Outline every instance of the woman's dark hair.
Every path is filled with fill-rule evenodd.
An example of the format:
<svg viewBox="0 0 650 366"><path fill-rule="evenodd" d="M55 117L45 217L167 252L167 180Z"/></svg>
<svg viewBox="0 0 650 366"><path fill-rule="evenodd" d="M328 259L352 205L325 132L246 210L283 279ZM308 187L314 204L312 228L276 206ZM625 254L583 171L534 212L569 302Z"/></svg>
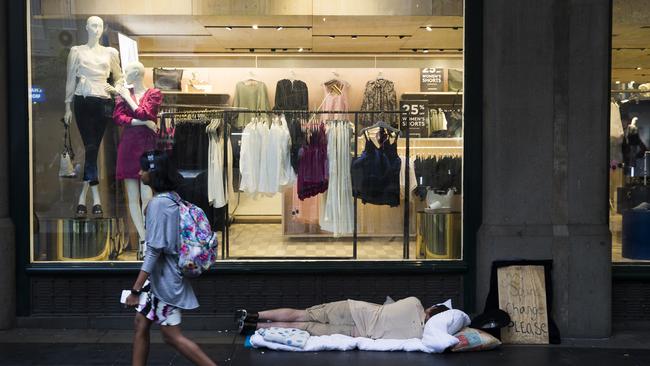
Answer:
<svg viewBox="0 0 650 366"><path fill-rule="evenodd" d="M180 175L172 158L167 153L157 150L143 153L140 159L140 166L143 171L149 172L149 186L156 192L166 192L176 190L183 180L182 176Z"/></svg>

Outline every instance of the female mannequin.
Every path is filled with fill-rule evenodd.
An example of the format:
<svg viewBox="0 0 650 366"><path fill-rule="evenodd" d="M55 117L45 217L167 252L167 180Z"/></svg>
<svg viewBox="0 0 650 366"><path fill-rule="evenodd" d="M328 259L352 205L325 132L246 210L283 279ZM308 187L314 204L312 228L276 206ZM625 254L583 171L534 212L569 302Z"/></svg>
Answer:
<svg viewBox="0 0 650 366"><path fill-rule="evenodd" d="M116 98L116 105L113 114L114 122L124 128L118 148L116 178L125 182L130 215L139 235L138 257L142 258L144 254L144 241L145 235L143 213L143 209L152 197L152 190L140 181L139 176L140 167L139 162L140 157L144 152L154 150L158 128L155 121L162 101L162 93L157 89L145 87L143 82L144 72L144 66L138 62L133 62L125 66L125 82L133 87L129 89L119 85L117 90L111 87L106 88L111 92L117 92L120 96Z"/></svg>
<svg viewBox="0 0 650 366"><path fill-rule="evenodd" d="M74 109L75 119L82 138L85 150L84 177L84 185L80 195L76 212L77 216L83 216L87 213L86 204L86 195L90 187L93 197L93 214L98 215L103 214L98 186L99 175L97 165L97 156L106 126L111 117L112 111L112 99L105 87L109 85L107 81L111 73L116 84L121 83L122 73L120 68L118 51L113 48L103 46L99 44L104 28L103 20L96 16L92 16L87 19L86 28L88 36L88 44L72 47L68 55L64 122L69 125L72 115L72 104L74 100Z"/></svg>

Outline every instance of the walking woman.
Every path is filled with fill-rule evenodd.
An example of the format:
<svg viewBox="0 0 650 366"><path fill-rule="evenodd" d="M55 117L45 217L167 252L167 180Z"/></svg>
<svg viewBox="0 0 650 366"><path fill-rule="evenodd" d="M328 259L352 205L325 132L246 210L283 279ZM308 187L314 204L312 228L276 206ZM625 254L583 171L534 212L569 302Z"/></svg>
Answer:
<svg viewBox="0 0 650 366"><path fill-rule="evenodd" d="M147 206L145 215L146 237L146 250L143 264L129 296L126 301L127 306L136 307L135 330L132 364L138 366L146 364L149 351L151 323L155 322L160 325L164 341L196 365L217 366L196 344L181 333L181 309L196 309L199 305L189 281L183 277L177 263L178 259L177 253L180 237L179 232L180 218L179 207L168 195L174 194L182 179L171 160L166 153L158 151L144 152L140 160L140 176L142 182L152 188L154 196ZM147 302L139 305L140 293L147 293Z"/></svg>

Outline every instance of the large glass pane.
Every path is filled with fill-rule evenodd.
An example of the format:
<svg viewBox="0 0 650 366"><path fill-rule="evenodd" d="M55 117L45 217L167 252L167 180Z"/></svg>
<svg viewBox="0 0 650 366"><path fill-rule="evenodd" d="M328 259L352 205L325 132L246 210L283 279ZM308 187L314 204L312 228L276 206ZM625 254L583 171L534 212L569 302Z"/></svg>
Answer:
<svg viewBox="0 0 650 366"><path fill-rule="evenodd" d="M650 155L648 148L650 140L650 75L647 71L650 66L650 57L645 50L650 46L644 34L647 24L644 20L644 14L648 14L648 10L635 7L630 2L615 0L613 10L611 108L609 139L609 182L610 230L612 234L613 261L623 263L646 263L650 258L650 236L647 231L650 223L650 212L646 207L650 201ZM628 17L630 10L640 17Z"/></svg>
<svg viewBox="0 0 650 366"><path fill-rule="evenodd" d="M32 95L30 128L33 211L32 261L139 261L145 238L144 213L152 192L139 181L139 156L145 151L156 148L172 156L184 179L177 191L183 198L203 208L220 240L220 260L356 259L361 260L459 260L462 252L463 60L463 21L461 0L441 9L429 5L412 9L396 1L389 10L316 1L298 1L287 9L252 16L243 10L222 8L209 1L193 8L189 2L162 1L154 5L129 6L121 0L110 3L30 1L29 48ZM135 117L129 98L141 109ZM113 89L128 91L119 98Z"/></svg>

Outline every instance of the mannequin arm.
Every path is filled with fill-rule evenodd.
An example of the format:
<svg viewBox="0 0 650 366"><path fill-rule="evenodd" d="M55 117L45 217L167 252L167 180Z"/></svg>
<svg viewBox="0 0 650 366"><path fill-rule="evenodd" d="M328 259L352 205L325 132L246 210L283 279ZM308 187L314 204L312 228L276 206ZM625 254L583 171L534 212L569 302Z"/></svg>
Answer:
<svg viewBox="0 0 650 366"><path fill-rule="evenodd" d="M114 48L109 48L111 53L111 60L110 62L111 72L114 82L114 86L117 88L124 86L124 77L120 65L119 52Z"/></svg>
<svg viewBox="0 0 650 366"><path fill-rule="evenodd" d="M68 56L67 63L67 68L66 85L65 92L66 90L65 98L65 102L69 104L73 99L75 90L76 88L77 80L78 56L78 50L76 46L71 48Z"/></svg>
<svg viewBox="0 0 650 366"><path fill-rule="evenodd" d="M78 50L76 46L71 48L68 56L67 65L66 87L65 90L66 91L65 98L65 108L64 121L66 125L69 125L72 115L71 103L73 99L77 81L76 74L78 63Z"/></svg>
<svg viewBox="0 0 650 366"><path fill-rule="evenodd" d="M157 124L155 121L149 120L142 120L134 118L131 121L131 125L134 126L138 126L142 125L146 126L153 131L153 132L158 133L159 129Z"/></svg>

